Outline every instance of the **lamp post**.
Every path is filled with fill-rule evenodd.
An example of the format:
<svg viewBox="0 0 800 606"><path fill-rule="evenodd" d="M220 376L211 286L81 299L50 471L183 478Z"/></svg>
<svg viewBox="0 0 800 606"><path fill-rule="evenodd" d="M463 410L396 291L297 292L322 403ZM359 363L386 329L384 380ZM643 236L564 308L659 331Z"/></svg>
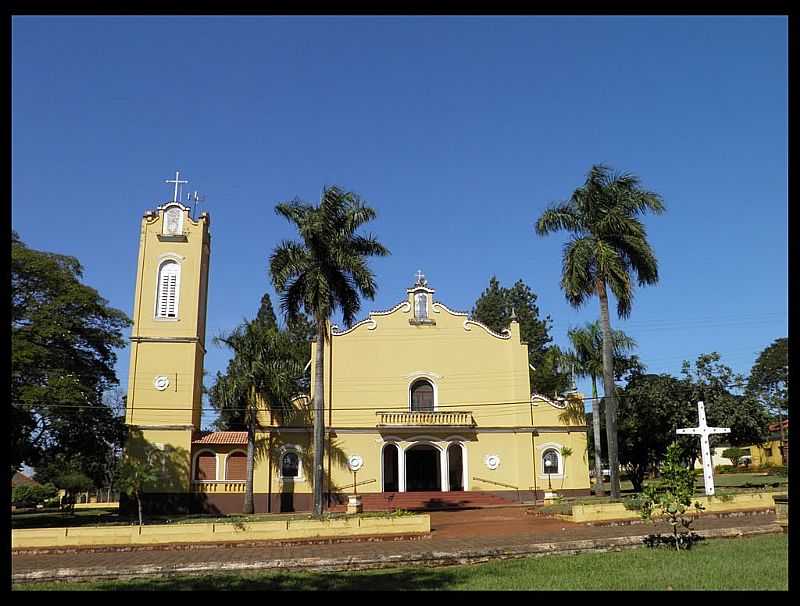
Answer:
<svg viewBox="0 0 800 606"><path fill-rule="evenodd" d="M552 462L549 458L545 458L544 464L546 468L547 476L548 474L548 487L549 491L552 491L551 480L551 470Z"/></svg>

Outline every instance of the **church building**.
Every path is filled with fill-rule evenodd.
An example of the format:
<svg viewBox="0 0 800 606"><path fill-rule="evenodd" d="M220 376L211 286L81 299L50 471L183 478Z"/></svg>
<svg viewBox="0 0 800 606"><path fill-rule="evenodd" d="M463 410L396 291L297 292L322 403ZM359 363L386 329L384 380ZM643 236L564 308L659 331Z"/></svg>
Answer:
<svg viewBox="0 0 800 606"><path fill-rule="evenodd" d="M527 344L520 341L520 328L515 319L500 334L434 298L436 292L421 273L391 309L373 312L347 330L330 325L324 353L324 371L326 510L343 510L347 494L361 494L365 510L534 501L550 491L565 496L590 494L586 426L561 422L565 401L531 393ZM130 452L145 443L168 454L160 483L148 489L148 507L230 513L242 512L246 469L246 431L201 432L203 364L210 251L210 216L203 212L196 220L180 202L169 202L144 215L141 225L126 420L131 432ZM265 405L258 430L254 478L256 512L307 511L312 510L313 411L309 395L295 399L294 410L271 414ZM311 356L311 394L316 391L313 342Z"/></svg>

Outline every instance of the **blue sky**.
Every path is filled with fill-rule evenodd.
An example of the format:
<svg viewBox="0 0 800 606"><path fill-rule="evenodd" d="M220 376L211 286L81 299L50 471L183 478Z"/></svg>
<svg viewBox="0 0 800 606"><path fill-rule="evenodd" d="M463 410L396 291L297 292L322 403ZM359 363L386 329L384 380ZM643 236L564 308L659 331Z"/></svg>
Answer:
<svg viewBox="0 0 800 606"><path fill-rule="evenodd" d="M660 263L660 284L637 290L631 319L612 323L634 337L649 371L679 374L681 361L715 350L738 372L748 372L759 351L788 332L788 135L787 18L770 17L14 17L12 21L12 225L30 247L77 256L85 268L85 279L117 308L132 313L139 224L143 212L172 197L165 181L178 170L206 197L213 237L207 331L213 337L254 315L263 291L272 292L266 260L278 241L294 236L289 225L274 213L275 203L297 197L316 202L324 185L337 184L360 194L379 214L371 229L393 254L372 263L380 287L375 302L364 301L363 311L388 308L402 299L418 268L423 270L440 299L452 308L469 310L494 273L505 286L521 278L536 292L541 313L552 316L554 342L566 346L566 329L599 317L596 299L578 311L568 306L559 287L563 235L536 237L532 224L549 203L568 197L595 162L638 174L646 187L662 194L668 213L644 220ZM224 368L229 354L208 342L208 375ZM128 349L121 351L117 369L123 388L128 386Z"/></svg>

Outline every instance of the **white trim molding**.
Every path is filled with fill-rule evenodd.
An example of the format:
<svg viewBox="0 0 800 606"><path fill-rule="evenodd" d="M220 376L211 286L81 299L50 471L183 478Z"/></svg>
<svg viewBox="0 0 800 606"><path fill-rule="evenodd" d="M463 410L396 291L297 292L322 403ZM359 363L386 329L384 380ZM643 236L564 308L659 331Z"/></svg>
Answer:
<svg viewBox="0 0 800 606"><path fill-rule="evenodd" d="M558 479L563 479L565 475L564 461L561 452L562 444L551 442L539 444L538 443L536 448L537 452L537 469L539 472L538 478L543 479L547 479L548 477ZM545 451L554 450L556 454L558 463L559 473L555 473L547 474L544 469L544 457Z"/></svg>

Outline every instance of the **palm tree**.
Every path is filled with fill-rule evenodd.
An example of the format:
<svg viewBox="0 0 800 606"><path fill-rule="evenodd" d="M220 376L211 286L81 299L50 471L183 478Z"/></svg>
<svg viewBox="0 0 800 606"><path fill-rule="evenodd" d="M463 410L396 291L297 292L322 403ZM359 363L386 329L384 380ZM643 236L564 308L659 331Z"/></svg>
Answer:
<svg viewBox="0 0 800 606"><path fill-rule="evenodd" d="M289 323L297 320L301 307L314 319L316 326L316 353L313 401L314 405L314 515L322 516L323 476L324 410L323 351L329 320L336 310L341 310L343 321L348 327L352 325L360 308L360 296L373 299L376 292L375 276L366 263L369 256L386 256L390 252L370 234L364 236L356 234L357 229L376 217L376 212L364 204L357 195L335 186L324 188L319 207L297 200L276 205L276 212L295 224L302 241L282 241L270 257L270 271L275 288L281 295L281 305Z"/></svg>
<svg viewBox="0 0 800 606"><path fill-rule="evenodd" d="M246 515L254 513L253 484L254 463L256 447L255 437L259 424L259 412L265 405L275 412L285 412L291 409L291 398L297 393L297 379L302 373L302 366L293 358L292 351L293 344L288 334L258 321L243 323L228 335L214 338L215 343L227 345L234 351L234 356L230 362L225 376L218 374L216 384L211 388L210 399L215 405L231 413L232 418L241 420L247 431L246 485L243 511Z"/></svg>
<svg viewBox="0 0 800 606"><path fill-rule="evenodd" d="M595 495L604 496L602 469L602 455L600 417L600 407L597 390L597 379L603 374L603 333L599 321L587 323L584 327L571 328L568 332L568 337L573 348L567 355L574 366L575 371L578 376L591 378L592 386L592 419L594 444L595 484ZM634 349L637 345L634 339L626 335L623 331L613 330L612 334L614 363L615 369L623 364L622 355Z"/></svg>
<svg viewBox="0 0 800 606"><path fill-rule="evenodd" d="M614 499L619 497L618 456L613 364L613 343L609 314L607 288L611 290L617 301L617 313L620 318L629 317L632 308L633 290L632 273L641 287L658 282L657 260L647 239L645 227L637 216L649 211L660 215L665 209L660 195L641 188L639 179L635 175L614 173L606 166L596 165L591 168L583 185L574 191L569 200L555 203L545 210L536 222L535 231L540 237L563 229L572 234L572 239L564 246L561 285L569 304L577 308L596 295L600 303L600 319L603 332L603 375L606 404L606 421L611 479L611 494Z"/></svg>

